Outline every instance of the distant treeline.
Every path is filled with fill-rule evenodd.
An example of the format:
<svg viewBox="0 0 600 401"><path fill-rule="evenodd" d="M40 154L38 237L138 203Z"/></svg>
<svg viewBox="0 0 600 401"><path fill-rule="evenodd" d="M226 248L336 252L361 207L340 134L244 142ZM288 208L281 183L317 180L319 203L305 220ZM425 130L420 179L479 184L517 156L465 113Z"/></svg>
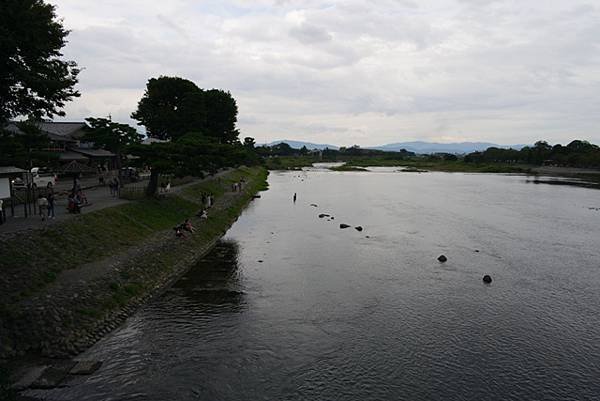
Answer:
<svg viewBox="0 0 600 401"><path fill-rule="evenodd" d="M386 157L396 159L401 159L416 156L416 154L403 149L399 151L386 151L361 148L357 145L350 147L342 147L339 149L332 149L326 148L322 150L309 150L305 146L300 149L293 148L288 144L284 142L276 145L270 146L265 145L254 148L259 155L264 157L277 156L299 156L318 155L325 159L336 159L337 157L348 156Z"/></svg>
<svg viewBox="0 0 600 401"><path fill-rule="evenodd" d="M464 161L468 163L514 163L536 165L548 165L568 167L591 168L600 168L600 147L585 141L579 140L575 140L565 146L558 144L553 146L544 141L538 141L532 146L525 147L520 150L491 147L482 152L474 152L469 154L464 157Z"/></svg>

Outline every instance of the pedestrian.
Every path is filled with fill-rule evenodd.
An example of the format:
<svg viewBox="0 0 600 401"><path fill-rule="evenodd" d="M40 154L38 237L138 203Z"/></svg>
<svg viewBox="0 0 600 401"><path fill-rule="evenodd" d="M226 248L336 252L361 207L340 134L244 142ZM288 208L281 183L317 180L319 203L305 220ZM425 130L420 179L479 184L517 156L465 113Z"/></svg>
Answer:
<svg viewBox="0 0 600 401"><path fill-rule="evenodd" d="M55 201L54 192L50 191L47 196L47 209L48 217L52 219L56 218L55 217Z"/></svg>
<svg viewBox="0 0 600 401"><path fill-rule="evenodd" d="M119 197L120 192L119 191L120 183L118 179L118 178L115 177L114 180L114 188L115 196L118 197Z"/></svg>
<svg viewBox="0 0 600 401"><path fill-rule="evenodd" d="M48 209L47 210L48 203L47 199L44 195L40 194L38 198L39 215L40 213L42 220L42 221L46 221Z"/></svg>
<svg viewBox="0 0 600 401"><path fill-rule="evenodd" d="M293 198L293 202L296 203L297 198L297 194L295 193L294 192Z"/></svg>
<svg viewBox="0 0 600 401"><path fill-rule="evenodd" d="M114 196L114 183L112 179L110 179L108 184L111 197L112 196Z"/></svg>
<svg viewBox="0 0 600 401"><path fill-rule="evenodd" d="M0 199L0 224L3 224L4 222L4 214L3 205L3 201L4 200Z"/></svg>

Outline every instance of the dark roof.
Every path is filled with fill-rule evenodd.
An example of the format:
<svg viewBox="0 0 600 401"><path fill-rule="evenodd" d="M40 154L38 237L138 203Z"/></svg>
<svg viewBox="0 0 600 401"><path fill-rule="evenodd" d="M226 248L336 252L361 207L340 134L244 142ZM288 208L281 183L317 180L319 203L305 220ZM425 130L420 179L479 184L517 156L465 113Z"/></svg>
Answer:
<svg viewBox="0 0 600 401"><path fill-rule="evenodd" d="M87 126L85 122L47 122L44 121L36 123L38 127L42 132L47 134L50 140L62 142L75 142L85 134L85 130ZM8 131L18 134L22 134L22 131L17 127L17 122L11 121L4 128Z"/></svg>
<svg viewBox="0 0 600 401"><path fill-rule="evenodd" d="M13 166L0 166L0 175L15 174L20 174L25 173L28 171L17 167Z"/></svg>
<svg viewBox="0 0 600 401"><path fill-rule="evenodd" d="M88 160L88 158L82 154L70 151L66 151L68 152L63 152L59 153L59 159L62 161L74 161L80 160L78 161Z"/></svg>
<svg viewBox="0 0 600 401"><path fill-rule="evenodd" d="M109 151L103 149L81 148L72 148L70 149L74 152L80 153L87 156L94 157L112 157L116 156L115 154Z"/></svg>

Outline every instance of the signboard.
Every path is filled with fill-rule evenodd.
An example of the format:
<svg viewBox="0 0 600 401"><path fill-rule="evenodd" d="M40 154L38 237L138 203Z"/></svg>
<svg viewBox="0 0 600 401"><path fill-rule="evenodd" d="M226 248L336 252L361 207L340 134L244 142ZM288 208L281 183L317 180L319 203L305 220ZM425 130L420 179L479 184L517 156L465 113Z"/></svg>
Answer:
<svg viewBox="0 0 600 401"><path fill-rule="evenodd" d="M9 198L11 197L10 190L10 183L9 178L0 178L0 199L4 199Z"/></svg>

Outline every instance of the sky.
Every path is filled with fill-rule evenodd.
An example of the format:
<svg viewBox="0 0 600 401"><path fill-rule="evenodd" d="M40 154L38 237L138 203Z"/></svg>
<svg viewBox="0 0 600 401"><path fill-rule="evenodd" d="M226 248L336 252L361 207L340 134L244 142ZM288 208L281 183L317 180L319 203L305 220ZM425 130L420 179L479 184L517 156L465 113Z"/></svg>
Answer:
<svg viewBox="0 0 600 401"><path fill-rule="evenodd" d="M259 144L283 138L333 144L369 146L416 140L443 142L482 141L503 144L527 144L542 139L554 143L566 143L577 138L600 144L600 1L554 0L342 0L102 0L50 0L71 33L63 54L83 67L78 88L83 95L65 107L67 121L111 115L114 120L135 125L130 116L144 92L147 79L163 75L187 78L203 88L220 88L230 91L239 104L238 126L242 137L253 136Z"/></svg>

